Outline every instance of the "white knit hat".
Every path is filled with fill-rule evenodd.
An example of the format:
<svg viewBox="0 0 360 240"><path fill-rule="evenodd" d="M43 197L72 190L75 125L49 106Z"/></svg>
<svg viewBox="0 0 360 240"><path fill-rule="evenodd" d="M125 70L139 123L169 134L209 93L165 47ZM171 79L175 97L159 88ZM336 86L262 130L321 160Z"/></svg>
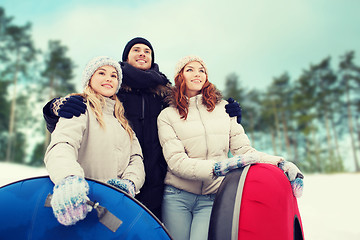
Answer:
<svg viewBox="0 0 360 240"><path fill-rule="evenodd" d="M185 66L186 65L191 62L196 61L200 63L205 69L206 74L208 75L208 70L204 62L200 57L192 55L190 55L185 57L184 57L178 61L178 62L175 67L175 72L174 77L176 77L176 76Z"/></svg>
<svg viewBox="0 0 360 240"><path fill-rule="evenodd" d="M98 56L100 57L96 57L89 61L85 68L83 72L82 80L84 89L88 84L92 76L99 67L105 66L107 65L112 66L116 69L119 83L117 88L116 93L119 91L122 81L122 71L119 63L116 61L108 57L104 56Z"/></svg>

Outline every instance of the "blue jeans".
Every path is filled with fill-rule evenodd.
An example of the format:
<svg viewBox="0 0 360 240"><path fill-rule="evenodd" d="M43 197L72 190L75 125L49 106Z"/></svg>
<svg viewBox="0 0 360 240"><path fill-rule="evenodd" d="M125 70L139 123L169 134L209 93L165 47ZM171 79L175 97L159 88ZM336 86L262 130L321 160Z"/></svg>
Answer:
<svg viewBox="0 0 360 240"><path fill-rule="evenodd" d="M213 203L215 198L215 194L203 195L198 195L179 189L166 184L165 189L162 207L162 218L163 222L170 233L174 240L208 240L208 231L210 219Z"/></svg>

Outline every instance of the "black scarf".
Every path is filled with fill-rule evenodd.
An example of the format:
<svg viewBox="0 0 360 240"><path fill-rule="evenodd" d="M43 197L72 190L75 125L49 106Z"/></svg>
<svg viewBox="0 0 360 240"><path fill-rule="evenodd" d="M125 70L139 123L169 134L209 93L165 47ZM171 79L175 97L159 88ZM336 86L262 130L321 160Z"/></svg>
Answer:
<svg viewBox="0 0 360 240"><path fill-rule="evenodd" d="M121 62L122 71L123 77L122 82L123 80L123 84L133 89L153 89L160 85L165 85L170 82L165 75L159 71L159 66L155 63L153 63L152 67L148 70L144 70L138 69L126 62Z"/></svg>

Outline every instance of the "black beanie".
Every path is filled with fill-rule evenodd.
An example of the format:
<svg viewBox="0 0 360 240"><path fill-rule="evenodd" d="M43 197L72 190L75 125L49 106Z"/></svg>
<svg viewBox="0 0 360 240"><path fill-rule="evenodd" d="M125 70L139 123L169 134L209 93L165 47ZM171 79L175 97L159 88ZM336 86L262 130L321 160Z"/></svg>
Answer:
<svg viewBox="0 0 360 240"><path fill-rule="evenodd" d="M130 50L135 44L144 44L148 46L151 50L152 61L151 66L153 65L154 61L154 51L150 42L147 40L141 37L136 37L129 41L126 45L123 52L122 59L123 62L127 61Z"/></svg>

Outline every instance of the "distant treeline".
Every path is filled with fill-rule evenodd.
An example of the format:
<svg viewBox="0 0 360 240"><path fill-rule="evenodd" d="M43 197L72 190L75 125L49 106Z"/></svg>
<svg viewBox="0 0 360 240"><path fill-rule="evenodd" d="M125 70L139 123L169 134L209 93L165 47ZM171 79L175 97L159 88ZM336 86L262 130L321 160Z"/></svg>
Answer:
<svg viewBox="0 0 360 240"><path fill-rule="evenodd" d="M354 63L355 54L352 50L341 56L336 70L331 67L331 57L326 57L317 64L312 64L297 77L291 80L286 72L272 79L271 84L264 91L243 89L236 74L230 74L227 78L224 93L225 97L233 97L241 104L243 111L243 125L254 146L261 149L272 149L274 154L279 154L294 162L307 172L335 172L344 171L344 160L353 162L355 171L360 171L358 159L360 136L359 114L360 106L360 67Z"/></svg>

